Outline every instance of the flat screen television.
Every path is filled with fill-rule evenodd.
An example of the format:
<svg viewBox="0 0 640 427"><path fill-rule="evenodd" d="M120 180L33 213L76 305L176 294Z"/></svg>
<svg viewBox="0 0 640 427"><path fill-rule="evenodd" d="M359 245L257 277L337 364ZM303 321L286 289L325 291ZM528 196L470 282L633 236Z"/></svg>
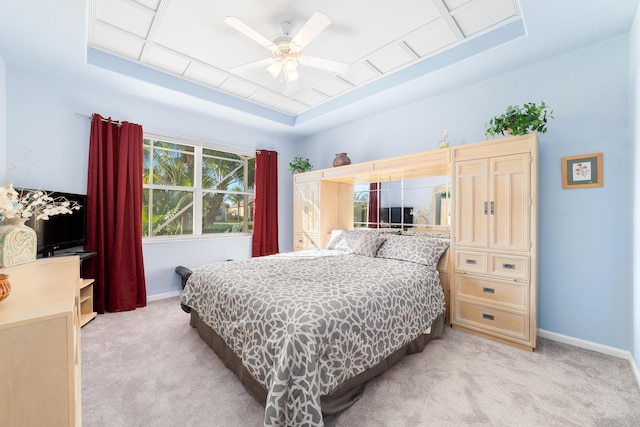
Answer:
<svg viewBox="0 0 640 427"><path fill-rule="evenodd" d="M405 228L413 223L413 216L411 212L413 208L409 207L386 207L384 208L380 208L380 222L390 224L391 228L399 228L404 225Z"/></svg>
<svg viewBox="0 0 640 427"><path fill-rule="evenodd" d="M39 256L44 257L54 256L55 251L84 246L86 239L86 208L87 200L86 195L66 192L49 191L43 190L54 198L63 197L72 202L77 202L80 206L80 210L73 210L71 214L63 214L51 216L46 220L37 220L33 216L25 223L36 231L37 237L37 252ZM16 189L18 192L23 191L31 191L28 189Z"/></svg>

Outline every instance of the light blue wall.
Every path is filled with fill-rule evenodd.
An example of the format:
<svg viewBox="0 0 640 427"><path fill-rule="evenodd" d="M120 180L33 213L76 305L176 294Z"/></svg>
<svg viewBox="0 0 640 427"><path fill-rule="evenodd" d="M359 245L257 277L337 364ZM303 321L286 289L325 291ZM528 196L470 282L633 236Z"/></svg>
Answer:
<svg viewBox="0 0 640 427"><path fill-rule="evenodd" d="M633 345L632 352L636 365L640 365L640 240L640 143L640 21L640 10L638 10L634 20L634 24L630 33L630 47L629 51L630 63L630 98L632 131L634 184L633 193L633 243L633 262L634 266L633 283Z"/></svg>
<svg viewBox="0 0 640 427"><path fill-rule="evenodd" d="M6 65L1 55L0 57L0 170L4 171L6 167ZM0 184L3 182L0 179Z"/></svg>
<svg viewBox="0 0 640 427"><path fill-rule="evenodd" d="M280 135L271 135L242 126L176 109L169 106L148 102L132 96L119 93L106 92L74 82L56 80L23 70L16 70L7 65L7 138L6 151L9 162L29 153L27 161L9 176L17 186L86 193L88 152L91 114L98 113L106 117L142 124L144 129L215 143L251 149L261 148L279 151L279 200L280 246L290 250L292 243L291 215L292 209L292 177L286 170L289 160L293 155L293 143ZM232 258L243 259L251 256L251 236L230 238L213 238L166 243L143 242L148 296L152 296L180 290L179 277L173 272L176 265L196 266L208 262Z"/></svg>
<svg viewBox="0 0 640 427"><path fill-rule="evenodd" d="M632 290L631 181L631 140L629 114L629 74L628 35L617 37L470 85L310 137L303 141L305 152L317 167L329 167L335 152L345 152L355 162L406 154L436 148L443 129L448 129L452 145L484 140L484 123L491 117L502 112L507 105L543 100L553 107L555 119L550 123L549 132L540 136L540 186L539 327L545 330L622 349L631 349ZM604 184L602 188L563 190L561 184L561 157L595 152L603 152Z"/></svg>
<svg viewBox="0 0 640 427"><path fill-rule="evenodd" d="M30 149L33 167L28 174L18 171L12 177L17 184L69 191L85 191L90 119L78 115L95 113L140 123L147 129L246 148L265 148L279 151L280 181L280 244L283 251L291 250L292 178L285 168L292 155L307 154L316 168L330 167L336 152L348 152L353 162L363 161L411 153L436 148L443 129L448 128L452 145L483 140L484 123L492 116L501 113L508 104L545 100L556 112L547 134L541 135L540 226L540 328L553 332L622 349L631 349L633 341L632 232L632 142L630 114L629 50L638 44L635 34L630 46L628 35L618 37L377 115L315 135L296 144L284 137L270 134L117 93L108 93L73 82L55 80L6 65L6 141L0 147L10 161ZM148 291L151 296L179 290L179 281L172 268L180 264L194 265L213 260L248 257L250 249L249 237L166 243L145 243L144 248ZM561 156L604 152L604 188L562 190L560 172Z"/></svg>

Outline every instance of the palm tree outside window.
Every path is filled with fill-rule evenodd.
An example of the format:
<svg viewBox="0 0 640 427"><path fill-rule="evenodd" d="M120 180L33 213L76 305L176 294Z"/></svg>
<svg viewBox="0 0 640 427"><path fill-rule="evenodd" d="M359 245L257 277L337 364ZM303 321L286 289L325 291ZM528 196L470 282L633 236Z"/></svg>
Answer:
<svg viewBox="0 0 640 427"><path fill-rule="evenodd" d="M143 180L144 200L142 217L143 229L143 237L215 235L225 233L251 233L253 226L253 214L255 154L238 153L194 145L164 137L160 138L145 136L143 143L144 153Z"/></svg>

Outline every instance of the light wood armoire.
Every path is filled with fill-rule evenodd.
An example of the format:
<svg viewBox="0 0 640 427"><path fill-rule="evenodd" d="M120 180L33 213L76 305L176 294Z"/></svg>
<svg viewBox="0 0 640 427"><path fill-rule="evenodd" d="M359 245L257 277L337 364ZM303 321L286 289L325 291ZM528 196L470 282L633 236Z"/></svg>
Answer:
<svg viewBox="0 0 640 427"><path fill-rule="evenodd" d="M537 309L538 140L535 133L452 147L453 223L453 243L454 271L451 283L452 308L451 321L454 328L461 329L532 351L536 345Z"/></svg>

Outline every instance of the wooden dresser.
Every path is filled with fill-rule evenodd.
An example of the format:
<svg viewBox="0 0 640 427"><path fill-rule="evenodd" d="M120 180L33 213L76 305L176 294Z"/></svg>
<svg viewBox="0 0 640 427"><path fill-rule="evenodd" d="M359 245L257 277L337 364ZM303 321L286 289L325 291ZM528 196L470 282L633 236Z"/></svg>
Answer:
<svg viewBox="0 0 640 427"><path fill-rule="evenodd" d="M453 241L454 272L451 284L452 310L451 322L453 326L531 351L536 347L537 313L537 278L538 142L536 133L452 147L454 210Z"/></svg>
<svg viewBox="0 0 640 427"><path fill-rule="evenodd" d="M0 273L8 274L12 289L9 297L0 303L0 424L10 426L81 426L80 330L80 312L79 293L81 282L79 256L66 256L42 259L31 263L0 269Z"/></svg>

